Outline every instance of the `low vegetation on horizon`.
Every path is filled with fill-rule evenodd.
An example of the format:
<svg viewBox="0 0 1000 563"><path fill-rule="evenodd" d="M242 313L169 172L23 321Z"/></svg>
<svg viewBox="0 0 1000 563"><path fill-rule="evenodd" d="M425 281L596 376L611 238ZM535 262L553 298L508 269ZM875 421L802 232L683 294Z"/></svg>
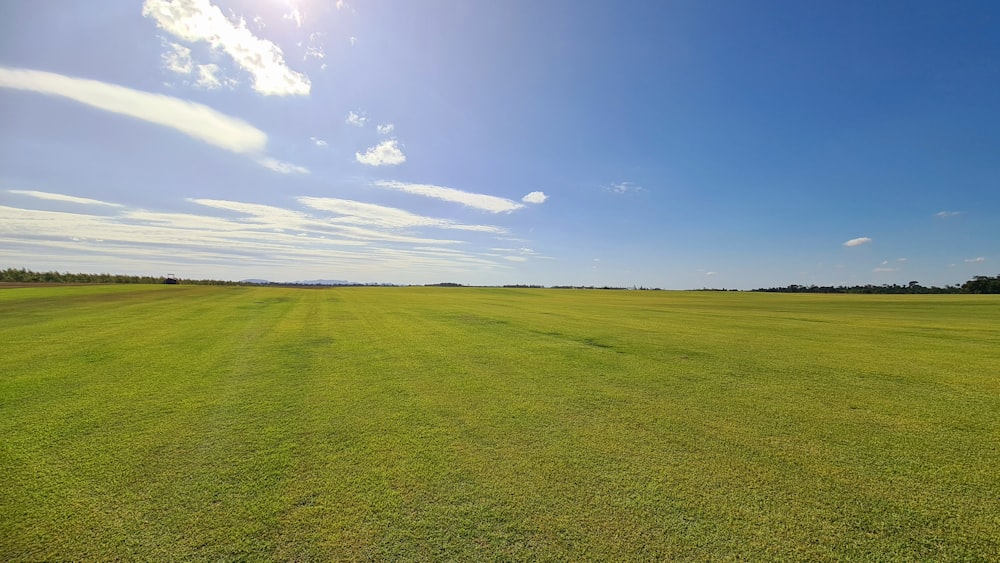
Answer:
<svg viewBox="0 0 1000 563"><path fill-rule="evenodd" d="M109 283L126 284L179 283L201 285L258 285L287 287L302 286L397 286L390 283L362 283L343 280L317 280L290 282L272 282L260 279L252 279L237 281L202 279L178 279L171 276L161 277L115 274L61 273L57 271L36 272L22 268L8 268L0 270L0 283ZM944 287L924 286L917 281L911 281L905 285L894 284L841 286L791 285L781 287L761 288L752 291L779 293L843 293L866 294L937 294L958 293L991 294L1000 293L1000 275L993 277L978 275L960 285L948 285ZM662 290L641 286L623 287L601 286L551 286L555 289L623 289ZM507 288L545 288L541 285L519 284L509 284L501 286ZM444 287L464 287L462 283L443 282L429 285ZM704 288L702 290L717 291L721 290Z"/></svg>
<svg viewBox="0 0 1000 563"><path fill-rule="evenodd" d="M989 295L793 295L738 292L630 292L484 288L333 288L316 292L292 288L140 285L14 287L0 291L0 475L0 560L844 560L983 561L1000 559L1000 378L1000 301Z"/></svg>

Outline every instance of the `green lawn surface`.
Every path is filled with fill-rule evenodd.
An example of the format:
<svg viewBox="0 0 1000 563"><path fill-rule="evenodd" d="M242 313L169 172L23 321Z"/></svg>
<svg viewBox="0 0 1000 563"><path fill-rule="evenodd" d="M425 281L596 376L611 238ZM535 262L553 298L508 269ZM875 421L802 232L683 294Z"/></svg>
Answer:
<svg viewBox="0 0 1000 563"><path fill-rule="evenodd" d="M747 293L456 288L300 288L168 286L77 286L0 289L0 560L71 560L569 560L831 560L992 561L1000 560L1000 299L994 295L803 295Z"/></svg>

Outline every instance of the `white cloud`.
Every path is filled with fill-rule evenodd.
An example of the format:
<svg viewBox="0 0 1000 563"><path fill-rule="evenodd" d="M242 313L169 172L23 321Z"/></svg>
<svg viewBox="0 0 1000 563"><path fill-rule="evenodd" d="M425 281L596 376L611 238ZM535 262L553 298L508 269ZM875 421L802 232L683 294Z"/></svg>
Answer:
<svg viewBox="0 0 1000 563"><path fill-rule="evenodd" d="M379 134L387 135L393 132L394 128L394 124L388 123L390 124L381 124L377 125L377 130Z"/></svg>
<svg viewBox="0 0 1000 563"><path fill-rule="evenodd" d="M7 190L9 193L29 196L34 198L87 205L94 205L116 207L121 207L120 204L106 202L98 200L67 195L30 190L20 190L13 189Z"/></svg>
<svg viewBox="0 0 1000 563"><path fill-rule="evenodd" d="M303 60L307 60L309 58L324 59L326 55L322 47L311 46L307 48L303 57Z"/></svg>
<svg viewBox="0 0 1000 563"><path fill-rule="evenodd" d="M214 64L207 64L203 65L198 65L198 77L196 84L201 87L208 89L217 89L221 87L223 83L219 77L220 67Z"/></svg>
<svg viewBox="0 0 1000 563"><path fill-rule="evenodd" d="M164 42L167 50L162 57L166 69L177 74L190 75L197 70L194 85L201 88L212 90L220 88L224 85L233 87L237 82L232 79L223 77L221 68L215 64L194 64L190 49L182 45L171 42Z"/></svg>
<svg viewBox="0 0 1000 563"><path fill-rule="evenodd" d="M221 113L204 105L168 96L135 90L94 80L75 78L48 72L0 67L0 87L4 87L63 97L96 108L167 127L214 146L236 153L250 154L263 152L268 138L266 134L244 121Z"/></svg>
<svg viewBox="0 0 1000 563"><path fill-rule="evenodd" d="M858 237L860 238L855 238L847 241L842 244L845 246L850 247L854 247L870 243L872 242L872 239L868 237Z"/></svg>
<svg viewBox="0 0 1000 563"><path fill-rule="evenodd" d="M250 31L242 19L235 23L226 18L222 11L207 0L145 0L143 7L143 15L155 20L160 28L176 37L189 42L206 41L212 48L225 53L241 68L251 75L255 91L265 95L309 95L311 85L307 76L292 70L286 65L281 48L270 41L259 38Z"/></svg>
<svg viewBox="0 0 1000 563"><path fill-rule="evenodd" d="M301 14L297 8L293 8L291 12L283 14L283 19L295 21L297 27L302 27L302 18Z"/></svg>
<svg viewBox="0 0 1000 563"><path fill-rule="evenodd" d="M458 244L463 241L443 239L433 239L403 235L381 230L365 228L354 225L337 223L329 220L318 219L300 212L267 205L222 200L204 199L191 199L190 201L197 204L244 214L251 216L244 220L255 227L280 232L293 231L308 232L316 236L331 235L366 241L377 241L424 244Z"/></svg>
<svg viewBox="0 0 1000 563"><path fill-rule="evenodd" d="M883 273L894 272L899 271L899 268L885 267L878 267L873 269L873 272L879 273Z"/></svg>
<svg viewBox="0 0 1000 563"><path fill-rule="evenodd" d="M352 36L349 38L349 42L352 47L354 47L357 43L358 40L357 37Z"/></svg>
<svg viewBox="0 0 1000 563"><path fill-rule="evenodd" d="M324 140L321 139L314 136L309 138L315 145L320 147L324 147L328 146L328 143Z"/></svg>
<svg viewBox="0 0 1000 563"><path fill-rule="evenodd" d="M529 193L522 197L521 201L528 203L539 204L544 203L548 199L547 195L540 191L534 191Z"/></svg>
<svg viewBox="0 0 1000 563"><path fill-rule="evenodd" d="M377 181L374 185L380 187L457 203L470 207L494 213L509 212L526 207L509 199L489 195L466 192L451 188L430 185L405 183L393 181Z"/></svg>
<svg viewBox="0 0 1000 563"><path fill-rule="evenodd" d="M939 218L948 218L956 216L960 214L960 212L956 211L941 211L935 214L935 216Z"/></svg>
<svg viewBox="0 0 1000 563"><path fill-rule="evenodd" d="M713 271L712 271L705 272L705 275L708 276L715 276L719 273L714 271Z"/></svg>
<svg viewBox="0 0 1000 563"><path fill-rule="evenodd" d="M356 153L356 160L360 163L371 166L396 165L405 162L406 158L402 151L399 148L396 140L387 140L374 147L369 148L363 155L361 152Z"/></svg>
<svg viewBox="0 0 1000 563"><path fill-rule="evenodd" d="M64 97L92 107L170 128L196 139L231 152L255 156L260 165L280 173L308 173L307 169L262 155L267 143L266 134L244 121L221 113L204 105L168 96L135 90L94 80L75 78L47 72L0 67L0 87L11 88Z"/></svg>
<svg viewBox="0 0 1000 563"><path fill-rule="evenodd" d="M343 0L337 0L335 5L337 10L340 10L344 8L350 6Z"/></svg>
<svg viewBox="0 0 1000 563"><path fill-rule="evenodd" d="M262 166L276 172L284 174L306 174L310 172L307 168L268 157L265 157L258 160L258 163Z"/></svg>
<svg viewBox="0 0 1000 563"><path fill-rule="evenodd" d="M344 199L307 197L303 196L296 199L302 204L317 210L327 211L341 216L333 221L341 223L376 226L386 228L394 228L431 227L504 234L507 229L486 225L463 225L450 220L420 216L401 209Z"/></svg>
<svg viewBox="0 0 1000 563"><path fill-rule="evenodd" d="M367 118L363 114L359 114L353 111L350 111L344 123L358 127L362 127L367 123Z"/></svg>
<svg viewBox="0 0 1000 563"><path fill-rule="evenodd" d="M327 264L340 259L357 264L372 257L369 242L361 237L319 236L322 232L315 230L305 231L310 237L305 241L295 233L271 229L270 225L255 218L228 218L180 213L156 213L140 211L125 211L116 216L108 216L20 209L0 206L0 215L5 219L0 225L0 246L11 249L14 245L29 249L44 248L43 254L50 257L58 251L70 256L87 255L92 264L95 257L133 256L148 264L150 260L171 261L183 256L182 262L189 267L200 262L217 264L221 261L242 265L250 261L261 263L299 265L307 259ZM414 239L421 244L440 242ZM290 220L286 224L299 226ZM362 251L351 250L362 246Z"/></svg>
<svg viewBox="0 0 1000 563"><path fill-rule="evenodd" d="M974 258L968 259L963 260L967 263L982 263L986 261L987 260L983 257L978 257Z"/></svg>
<svg viewBox="0 0 1000 563"><path fill-rule="evenodd" d="M619 183L614 183L607 187L607 191L618 194L624 194L630 192L636 192L645 190L641 187L631 182L617 182Z"/></svg>
<svg viewBox="0 0 1000 563"><path fill-rule="evenodd" d="M896 259L897 262L907 262L908 260L907 258L903 257Z"/></svg>
<svg viewBox="0 0 1000 563"><path fill-rule="evenodd" d="M497 254L489 254L489 256L496 256L501 257L509 261L520 262L527 262L530 258L541 259L552 259L548 257L540 255L534 250L530 248L510 248L496 247L489 250Z"/></svg>
<svg viewBox="0 0 1000 563"><path fill-rule="evenodd" d="M162 58L165 68L177 74L190 74L193 69L193 62L191 56L191 50L183 45L171 42L167 42L168 51L163 54Z"/></svg>

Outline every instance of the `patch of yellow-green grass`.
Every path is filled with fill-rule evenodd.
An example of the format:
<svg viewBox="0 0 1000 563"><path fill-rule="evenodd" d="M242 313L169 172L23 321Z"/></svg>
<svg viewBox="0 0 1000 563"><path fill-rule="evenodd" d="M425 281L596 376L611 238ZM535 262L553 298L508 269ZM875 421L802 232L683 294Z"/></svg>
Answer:
<svg viewBox="0 0 1000 563"><path fill-rule="evenodd" d="M164 286L14 288L0 291L0 474L0 558L17 560L198 559L336 560L341 559L627 559L992 560L1000 556L1000 372L1000 301L990 296L867 296L447 288L355 288L307 289Z"/></svg>

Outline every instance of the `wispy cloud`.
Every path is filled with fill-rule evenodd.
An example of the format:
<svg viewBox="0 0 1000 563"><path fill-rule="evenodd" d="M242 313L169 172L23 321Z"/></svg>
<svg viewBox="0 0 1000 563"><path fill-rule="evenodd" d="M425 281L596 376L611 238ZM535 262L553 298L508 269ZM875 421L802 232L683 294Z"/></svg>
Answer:
<svg viewBox="0 0 1000 563"><path fill-rule="evenodd" d="M235 211L243 216L237 217L183 213L160 213L126 209L113 216L23 209L0 206L0 244L7 256L27 265L36 256L58 257L60 264L100 264L117 269L120 264L131 264L146 270L168 264L178 264L203 271L221 263L228 264L222 272L223 280L234 271L258 268L297 271L334 268L340 271L369 272L376 268L383 274L403 271L405 277L415 278L429 272L503 269L502 261L492 261L468 252L434 250L438 245L462 242L392 234L348 225L338 226L289 210L214 200L197 200L199 204L212 208Z"/></svg>
<svg viewBox="0 0 1000 563"><path fill-rule="evenodd" d="M531 248L521 247L523 248L493 248L489 249L495 254L489 254L492 256L497 256L509 261L518 262L526 262L530 259L552 259L546 256L543 256Z"/></svg>
<svg viewBox="0 0 1000 563"><path fill-rule="evenodd" d="M167 51L162 56L164 67L172 72L179 74L190 74L193 69L193 62L191 56L191 50L183 45L171 42L166 42Z"/></svg>
<svg viewBox="0 0 1000 563"><path fill-rule="evenodd" d="M244 121L221 113L207 106L173 97L141 91L93 80L70 77L48 72L0 67L0 87L24 90L67 98L102 110L138 119L173 129L191 137L231 152L249 154L262 152L266 146L267 138L266 134Z"/></svg>
<svg viewBox="0 0 1000 563"><path fill-rule="evenodd" d="M276 172L284 174L306 174L310 172L307 168L268 157L258 159L258 163L262 166Z"/></svg>
<svg viewBox="0 0 1000 563"><path fill-rule="evenodd" d="M877 267L873 269L873 272L879 273L883 273L894 272L899 271L899 268L887 267Z"/></svg>
<svg viewBox="0 0 1000 563"><path fill-rule="evenodd" d="M961 212L957 211L941 211L937 213L936 212L935 217L942 218L950 218L955 216L960 215Z"/></svg>
<svg viewBox="0 0 1000 563"><path fill-rule="evenodd" d="M364 114L360 114L353 111L350 111L344 123L358 127L363 127L366 123L368 119Z"/></svg>
<svg viewBox="0 0 1000 563"><path fill-rule="evenodd" d="M606 190L613 193L620 194L643 191L644 188L632 182L618 182L607 186Z"/></svg>
<svg viewBox="0 0 1000 563"><path fill-rule="evenodd" d="M494 213L508 212L523 208L524 205L505 198L482 194L467 192L452 188L431 185L406 183L393 181L377 181L375 186L457 203L470 207Z"/></svg>
<svg viewBox="0 0 1000 563"><path fill-rule="evenodd" d="M261 165L279 172L307 172L304 168L278 161L263 155L267 142L267 134L242 120L223 114L207 106L178 98L136 90L93 80L77 78L41 71L0 67L0 87L22 90L66 98L95 108L170 128L198 140L228 151L253 157Z"/></svg>
<svg viewBox="0 0 1000 563"><path fill-rule="evenodd" d="M340 224L330 220L316 217L303 212L267 205L226 200L204 199L190 199L194 203L213 208L225 210L247 215L247 218L238 220L242 224L277 232L294 232L305 233L309 236L323 236L366 241L376 241L423 244L458 244L463 241L448 239L436 239L399 234L389 230L373 229L347 224Z"/></svg>
<svg viewBox="0 0 1000 563"><path fill-rule="evenodd" d="M306 50L303 56L303 60L306 60L310 58L320 59L324 59L326 57L326 53L322 47L311 46L306 48Z"/></svg>
<svg viewBox="0 0 1000 563"><path fill-rule="evenodd" d="M969 263L982 263L986 261L985 257L977 257L975 258L965 259L964 262Z"/></svg>
<svg viewBox="0 0 1000 563"><path fill-rule="evenodd" d="M160 28L178 38L190 42L206 42L214 49L228 55L241 68L250 74L255 92L267 95L309 95L311 85L307 76L292 70L286 65L282 50L271 41L257 37L246 25L244 20L232 21L226 17L220 9L206 0L145 0L143 7L143 15L154 20Z"/></svg>
<svg viewBox="0 0 1000 563"><path fill-rule="evenodd" d="M538 191L534 191L529 193L522 197L521 201L526 203L539 204L543 203L548 200L548 196L544 192Z"/></svg>
<svg viewBox="0 0 1000 563"><path fill-rule="evenodd" d="M394 129L394 124L389 123L387 124L381 124L377 125L377 130L379 134L387 135L392 133Z"/></svg>
<svg viewBox="0 0 1000 563"><path fill-rule="evenodd" d="M198 73L195 83L199 87L211 90L221 88L224 84L231 85L234 83L221 77L221 68L215 64L197 65Z"/></svg>
<svg viewBox="0 0 1000 563"><path fill-rule="evenodd" d="M315 145L320 147L324 147L328 146L328 142L324 140L314 136L309 138Z"/></svg>
<svg viewBox="0 0 1000 563"><path fill-rule="evenodd" d="M333 221L341 223L375 226L394 229L420 227L430 227L494 233L500 234L507 233L506 229L499 227L487 225L470 225L460 224L450 220L421 216L401 209L344 199L307 197L296 198L301 203L311 208L328 212L341 216Z"/></svg>
<svg viewBox="0 0 1000 563"><path fill-rule="evenodd" d="M213 63L205 64L194 64L191 55L191 50L183 45L171 42L164 42L167 50L162 57L165 68L174 73L187 76L194 74L194 82L185 82L198 87L211 90L218 89L225 85L231 87L237 84L236 80L226 77L219 66Z"/></svg>
<svg viewBox="0 0 1000 563"><path fill-rule="evenodd" d="M94 205L116 207L121 207L120 204L107 202L93 199L67 195L30 190L22 190L12 189L7 191L10 193L29 196L40 199L63 202L87 205Z"/></svg>
<svg viewBox="0 0 1000 563"><path fill-rule="evenodd" d="M283 19L290 20L295 22L297 27L302 27L302 16L299 10L293 7L291 12L283 14Z"/></svg>
<svg viewBox="0 0 1000 563"><path fill-rule="evenodd" d="M405 162L406 158L404 154L399 147L396 140L387 140L374 147L369 148L363 155L361 152L356 153L356 160L364 165L374 166L397 165Z"/></svg>
<svg viewBox="0 0 1000 563"><path fill-rule="evenodd" d="M864 245L872 242L872 239L868 237L858 237L860 238L855 238L847 241L843 243L843 246L850 247L854 247Z"/></svg>

